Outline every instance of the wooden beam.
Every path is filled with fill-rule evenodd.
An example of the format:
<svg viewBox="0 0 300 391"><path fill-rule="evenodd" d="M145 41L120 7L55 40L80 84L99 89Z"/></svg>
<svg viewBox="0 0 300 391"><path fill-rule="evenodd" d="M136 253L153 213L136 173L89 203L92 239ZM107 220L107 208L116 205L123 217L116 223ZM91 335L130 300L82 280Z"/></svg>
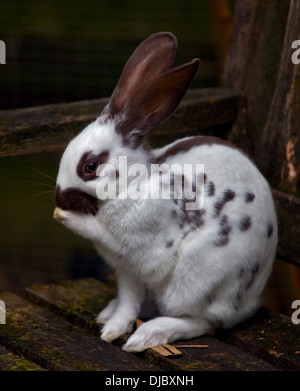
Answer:
<svg viewBox="0 0 300 391"><path fill-rule="evenodd" d="M274 189L272 191L277 213L279 233L279 239L277 253L277 257L300 266L300 240L299 242L300 234L300 199L292 195L287 194Z"/></svg>
<svg viewBox="0 0 300 391"><path fill-rule="evenodd" d="M43 106L12 110L0 111L0 156L6 156L63 149L71 138L81 131L86 125L97 118L109 99L94 100L55 104ZM217 88L209 89L189 90L175 114L159 127L153 130L149 136L149 140L156 146L161 145L175 138L198 133L212 127L220 127L225 124L232 124L236 119L239 96L230 89Z"/></svg>
<svg viewBox="0 0 300 391"><path fill-rule="evenodd" d="M260 160L263 170L273 183L278 183L280 187L289 192L300 192L300 117L299 113L300 99L300 65L292 62L291 56L294 50L291 49L292 42L300 37L300 1L291 1L285 34L283 47L280 59L280 63L275 90L268 117L261 136L261 141L257 150L257 156L261 156Z"/></svg>
<svg viewBox="0 0 300 391"><path fill-rule="evenodd" d="M300 33L300 1L261 0L238 0L236 6L235 21L225 68L224 85L234 89L241 94L240 106L237 119L228 138L252 156L265 176L269 179L273 186L295 194L299 194L300 188L300 139L299 134L300 118L299 114L300 96L300 64L294 64L291 57L294 51L291 46L293 41L299 39Z"/></svg>
<svg viewBox="0 0 300 391"><path fill-rule="evenodd" d="M153 349L149 349L138 354L138 357L165 370L194 371L212 370L216 371L227 370L274 370L275 367L264 361L240 351L233 346L229 346L216 338L209 336L204 336L187 341L184 341L185 348L182 348L182 356L165 356ZM104 289L104 284L92 279L78 280L47 285L30 287L26 291L27 298L43 308L53 311L61 316L69 319L72 323L79 324L90 331L97 329L97 334L99 334L99 326L96 326L95 319L98 312L103 305L108 292L109 288ZM113 345L122 346L128 338L130 334L126 334L117 341ZM187 347L188 344L192 345L209 345L206 349ZM99 307L99 302L102 292L105 294ZM175 344L183 345L182 341ZM112 296L116 292L112 290ZM90 326L94 324L95 328Z"/></svg>
<svg viewBox="0 0 300 391"><path fill-rule="evenodd" d="M26 359L33 362L48 370L60 370L103 371L153 370L158 369L140 359L121 350L112 344L108 344L100 339L100 338L89 333L46 310L10 292L1 294L1 298L7 303L7 322L6 327L0 327L0 343L7 349L17 355L21 355Z"/></svg>
<svg viewBox="0 0 300 391"><path fill-rule="evenodd" d="M82 101L70 103L64 103L19 109L0 111L0 156L8 156L54 150L63 149L71 138L75 136L80 130L99 115L107 102L107 99L99 99L101 100Z"/></svg>

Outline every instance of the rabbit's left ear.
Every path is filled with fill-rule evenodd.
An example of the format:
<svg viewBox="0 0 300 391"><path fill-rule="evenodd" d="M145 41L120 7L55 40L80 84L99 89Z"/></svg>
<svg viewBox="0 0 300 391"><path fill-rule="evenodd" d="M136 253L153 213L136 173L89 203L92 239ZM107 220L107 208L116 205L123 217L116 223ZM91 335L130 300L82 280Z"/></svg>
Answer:
<svg viewBox="0 0 300 391"><path fill-rule="evenodd" d="M175 58L177 47L177 39L172 33L166 32L161 32L152 35L142 42L138 46L130 57L125 65L119 80L110 99L109 106L109 114L110 118L114 118L117 115L123 113L129 100L139 93L142 87L148 80L157 78L163 73L172 67Z"/></svg>
<svg viewBox="0 0 300 391"><path fill-rule="evenodd" d="M121 134L124 139L131 139L133 134L137 140L142 139L148 130L158 125L169 117L176 109L181 101L197 72L200 63L200 59L195 59L190 62L169 70L162 75L156 81L152 80L145 84L139 93L131 98L127 103L123 118L117 124L116 130Z"/></svg>
<svg viewBox="0 0 300 391"><path fill-rule="evenodd" d="M138 130L146 131L158 125L169 117L177 108L195 76L199 67L200 61L199 59L195 59L190 62L172 69L164 74L158 82L154 86L144 99L142 99L138 96L134 98L131 110L134 117L134 112L137 107L140 112L137 117L137 122L136 126Z"/></svg>

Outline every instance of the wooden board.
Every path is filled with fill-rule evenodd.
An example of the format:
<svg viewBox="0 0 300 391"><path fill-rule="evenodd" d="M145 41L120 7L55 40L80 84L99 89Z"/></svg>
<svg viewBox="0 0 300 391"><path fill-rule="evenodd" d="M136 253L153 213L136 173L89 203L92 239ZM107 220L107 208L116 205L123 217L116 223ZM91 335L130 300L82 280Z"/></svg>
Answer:
<svg viewBox="0 0 300 391"><path fill-rule="evenodd" d="M0 327L0 343L15 354L20 354L26 359L48 370L60 370L68 371L72 370L87 371L104 371L111 370L115 371L126 370L141 370L145 371L154 369L153 365L139 359L133 355L128 354L112 344L108 344L100 340L100 338L93 335L58 316L22 298L11 293L5 293L0 295L1 299L5 301L7 310L6 323Z"/></svg>
<svg viewBox="0 0 300 391"><path fill-rule="evenodd" d="M0 156L5 156L53 150L64 149L68 142L88 124L97 118L108 101L108 99L95 100L56 104L20 109L0 111ZM230 89L217 88L213 89L201 89L188 91L177 111L174 115L160 126L152 131L148 138L154 146L162 145L176 138L199 133L201 130L234 123L237 113L239 96Z"/></svg>
<svg viewBox="0 0 300 391"><path fill-rule="evenodd" d="M43 371L44 369L34 363L23 358L22 357L11 352L2 346L0 346L0 371Z"/></svg>
<svg viewBox="0 0 300 391"><path fill-rule="evenodd" d="M273 366L258 358L250 356L245 352L238 349L212 337L207 336L187 341L180 341L171 345L208 345L207 349L185 348L181 348L181 356L171 357L173 356L166 357L151 349L138 354L138 356L149 362L165 370L232 370L274 370ZM96 328L91 326L95 321L96 315L106 302L100 299L101 293L105 291L102 283L92 279L84 279L43 286L34 286L26 290L27 298L52 311L54 311L74 322L95 332ZM120 347L124 344L128 337L128 335L116 340L115 344ZM84 291L83 295L77 293L82 292L84 286ZM109 297L106 290L105 296ZM92 289L89 291L89 283Z"/></svg>
<svg viewBox="0 0 300 391"><path fill-rule="evenodd" d="M300 240L299 242L300 234L300 199L292 195L286 194L280 191L273 189L273 196L275 203L278 220L279 236L277 252L277 257L300 266Z"/></svg>
<svg viewBox="0 0 300 391"><path fill-rule="evenodd" d="M248 353L260 358L283 370L300 370L300 326L292 323L291 319L283 315L262 309L256 316L233 330L219 334L219 338L225 342L229 343Z"/></svg>
<svg viewBox="0 0 300 391"><path fill-rule="evenodd" d="M292 55L295 50L292 46L293 41L298 40L300 35L300 1L264 0L238 0L236 3L233 32L226 62L224 78L224 85L232 88L240 94L242 98L240 102L237 119L230 134L230 139L250 154L273 186L287 192L299 194L300 188L300 139L299 134L300 118L299 114L300 96L300 66L292 61Z"/></svg>

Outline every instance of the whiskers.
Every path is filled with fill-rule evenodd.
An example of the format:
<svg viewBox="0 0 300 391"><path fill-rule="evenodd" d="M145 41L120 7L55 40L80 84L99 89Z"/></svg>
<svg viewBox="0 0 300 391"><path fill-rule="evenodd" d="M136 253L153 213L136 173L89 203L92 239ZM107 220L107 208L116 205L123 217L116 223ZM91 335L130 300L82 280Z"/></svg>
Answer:
<svg viewBox="0 0 300 391"><path fill-rule="evenodd" d="M32 195L31 198L35 198L40 197L46 195L48 195L50 198L50 194L53 199L53 196L54 192L50 190L47 191L42 192Z"/></svg>
<svg viewBox="0 0 300 391"><path fill-rule="evenodd" d="M50 176L35 168L31 167L30 168L40 174L49 179L55 183L56 183L56 180Z"/></svg>
<svg viewBox="0 0 300 391"><path fill-rule="evenodd" d="M41 205L42 201L45 207L49 207L49 206L53 207L54 197L54 193L56 184L56 180L47 174L35 168L31 167L30 166L31 169L49 180L51 180L51 183L47 183L41 182L36 181L24 180L24 182L30 183L36 186L41 187L48 188L48 190L42 191L34 194L29 198L32 200L37 201L37 199Z"/></svg>
<svg viewBox="0 0 300 391"><path fill-rule="evenodd" d="M70 142L72 138L69 134L65 126L62 126L62 127L65 132L66 137L68 142Z"/></svg>

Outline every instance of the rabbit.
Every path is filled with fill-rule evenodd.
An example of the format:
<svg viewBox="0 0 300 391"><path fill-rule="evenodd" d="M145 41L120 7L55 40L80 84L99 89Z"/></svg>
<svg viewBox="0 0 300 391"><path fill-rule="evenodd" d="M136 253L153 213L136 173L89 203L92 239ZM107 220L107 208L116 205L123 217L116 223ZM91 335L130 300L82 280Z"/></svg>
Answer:
<svg viewBox="0 0 300 391"><path fill-rule="evenodd" d="M171 32L160 32L150 36L137 47L127 62L109 101L98 118L90 124L69 143L62 156L56 181L54 218L72 231L91 240L96 250L115 271L118 289L117 296L98 315L97 322L102 325L101 339L110 342L134 330L135 321L145 309L153 309L145 322L132 333L122 348L129 352L139 352L154 346L204 335L213 335L216 330L231 328L254 314L262 303L262 293L271 272L276 250L278 233L275 208L269 185L251 159L231 143L212 136L192 136L183 138L161 148L151 149L146 140L148 132L168 118L175 111L198 70L200 59L195 59L183 65L173 67L177 46L177 39ZM170 197L125 197L130 175L125 178L124 165L119 164L121 156L130 168L135 165L145 167L149 175L142 179L152 191L162 186L162 174L158 183L153 180L155 171L149 174L151 168L163 166L166 174L174 164L179 168L187 164L204 164L204 169L196 186L203 201L197 210L186 208L194 199L175 198L175 181L179 171L170 176ZM102 197L101 181L120 185L114 197ZM195 189L196 175L182 172L181 176Z"/></svg>

